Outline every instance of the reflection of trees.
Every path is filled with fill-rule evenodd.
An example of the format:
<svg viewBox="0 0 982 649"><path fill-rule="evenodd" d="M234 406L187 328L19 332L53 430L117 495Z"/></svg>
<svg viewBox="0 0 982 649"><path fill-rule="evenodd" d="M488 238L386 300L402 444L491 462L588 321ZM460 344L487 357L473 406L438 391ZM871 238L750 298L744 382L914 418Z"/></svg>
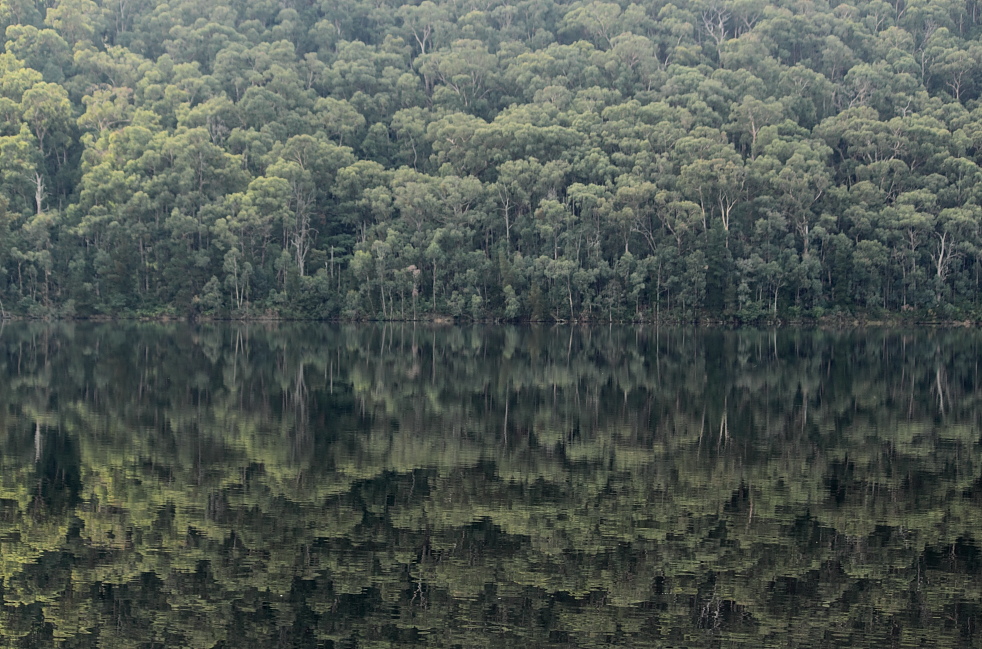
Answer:
<svg viewBox="0 0 982 649"><path fill-rule="evenodd" d="M484 646L513 643L759 645L762 637L801 646L902 640L971 645L980 619L978 500L981 496L976 365L981 338L971 331L746 332L644 329L347 327L298 325L236 327L15 325L0 337L0 550L1 636L23 646L154 646L311 646L328 641Z"/></svg>

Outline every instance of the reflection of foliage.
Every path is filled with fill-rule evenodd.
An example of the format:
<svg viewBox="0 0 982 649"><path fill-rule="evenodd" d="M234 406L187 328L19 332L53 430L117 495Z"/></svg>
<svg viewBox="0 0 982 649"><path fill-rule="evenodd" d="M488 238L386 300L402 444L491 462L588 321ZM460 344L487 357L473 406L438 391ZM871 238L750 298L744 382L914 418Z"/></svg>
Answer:
<svg viewBox="0 0 982 649"><path fill-rule="evenodd" d="M628 329L242 327L14 325L0 336L0 595L0 641L10 646L153 647L393 646L416 641L435 646L571 645L801 646L920 643L967 646L977 642L982 588L978 503L982 495L976 364L981 338L970 331L754 332Z"/></svg>

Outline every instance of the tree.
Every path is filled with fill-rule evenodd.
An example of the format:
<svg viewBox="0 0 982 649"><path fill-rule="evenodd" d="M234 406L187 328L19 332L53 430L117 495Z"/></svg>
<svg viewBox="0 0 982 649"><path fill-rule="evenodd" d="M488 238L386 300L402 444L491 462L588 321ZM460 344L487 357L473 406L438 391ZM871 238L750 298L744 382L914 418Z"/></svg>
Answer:
<svg viewBox="0 0 982 649"><path fill-rule="evenodd" d="M398 15L402 19L404 28L408 31L420 54L424 56L433 45L434 35L448 27L447 21L448 15L445 8L429 0L425 0L418 5L405 5L398 10Z"/></svg>
<svg viewBox="0 0 982 649"><path fill-rule="evenodd" d="M363 116L351 106L349 102L328 97L319 99L316 104L315 108L327 133L336 138L339 145L343 145L345 138L352 140L364 129L366 122Z"/></svg>
<svg viewBox="0 0 982 649"><path fill-rule="evenodd" d="M103 27L101 23L102 13L96 3L91 0L59 0L57 4L47 10L44 22L62 35L67 43L73 47L80 42L93 41L97 33L101 33Z"/></svg>
<svg viewBox="0 0 982 649"><path fill-rule="evenodd" d="M56 83L63 83L65 79L65 71L71 64L71 51L66 41L56 32L50 29L39 29L31 25L18 25L8 26L5 49L22 61L26 66L42 72L45 80Z"/></svg>
<svg viewBox="0 0 982 649"><path fill-rule="evenodd" d="M4 211L23 214L39 211L40 207L35 201L36 181L38 176L40 159L36 141L25 125L17 136L0 136L0 187L5 198Z"/></svg>
<svg viewBox="0 0 982 649"><path fill-rule="evenodd" d="M594 40L594 44L600 47L610 47L614 38L619 32L621 9L617 4L595 0L572 10L565 15L564 22L566 29L573 31L580 31Z"/></svg>
<svg viewBox="0 0 982 649"><path fill-rule="evenodd" d="M5 49L0 55L0 188L10 235L0 267L0 295L16 314L194 315L228 306L293 318L377 314L398 318L412 311L495 319L509 312L540 318L771 318L871 310L931 308L949 318L976 314L982 271L970 215L982 199L978 189L981 142L975 10L960 0L820 6L742 0L633 3L429 0L400 6L351 0L298 3L81 0L40 3L0 0ZM371 255L370 287L353 265L357 249ZM27 219L48 214L50 225L29 231L40 247L25 242ZM571 261L573 269L549 279L546 259ZM381 270L372 245L390 242ZM225 258L233 248L240 256L226 273Z"/></svg>
<svg viewBox="0 0 982 649"><path fill-rule="evenodd" d="M67 146L69 139L68 131L72 117L71 105L66 91L61 86L45 82L41 82L24 91L21 101L24 119L36 137L41 155L45 157L55 149Z"/></svg>
<svg viewBox="0 0 982 649"><path fill-rule="evenodd" d="M746 179L746 170L742 161L729 147L720 147L708 157L692 161L682 166L679 177L680 185L692 201L700 205L703 217L703 228L708 230L710 217L719 217L725 231L729 233L734 209L743 198Z"/></svg>
<svg viewBox="0 0 982 649"><path fill-rule="evenodd" d="M231 291L232 302L236 310L242 310L248 299L250 278L252 273L252 265L248 262L243 262L241 252L235 247L229 249L224 258L223 269L226 274L225 286Z"/></svg>
<svg viewBox="0 0 982 649"><path fill-rule="evenodd" d="M479 41L471 39L460 39L452 43L449 51L440 51L422 55L416 59L415 65L423 76L426 87L434 88L433 92L434 100L442 96L440 90L445 89L455 97L455 103L463 112L480 113L486 112L486 97L496 88L494 71L498 58L490 53L485 45ZM438 80L440 86L434 89Z"/></svg>

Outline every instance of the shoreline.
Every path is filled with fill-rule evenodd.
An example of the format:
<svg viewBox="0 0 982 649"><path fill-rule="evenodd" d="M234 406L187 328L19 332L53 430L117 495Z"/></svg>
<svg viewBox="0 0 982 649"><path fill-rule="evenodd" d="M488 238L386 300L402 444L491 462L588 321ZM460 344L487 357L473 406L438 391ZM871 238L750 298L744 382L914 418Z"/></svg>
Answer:
<svg viewBox="0 0 982 649"><path fill-rule="evenodd" d="M0 321L0 325L15 322L55 323L76 322L110 323L117 322L168 323L241 323L245 324L278 323L394 324L415 324L449 326L483 325L594 326L630 325L689 326L711 328L769 328L808 327L839 328L912 326L917 327L976 327L982 325L981 320L877 316L825 316L818 318L769 318L749 320L710 317L619 320L591 319L558 320L552 319L479 319L444 316L398 319L362 318L357 319L343 318L296 318L268 314L260 316L220 317L215 316L184 318L171 315L150 316L104 315L61 317L37 317L6 314Z"/></svg>

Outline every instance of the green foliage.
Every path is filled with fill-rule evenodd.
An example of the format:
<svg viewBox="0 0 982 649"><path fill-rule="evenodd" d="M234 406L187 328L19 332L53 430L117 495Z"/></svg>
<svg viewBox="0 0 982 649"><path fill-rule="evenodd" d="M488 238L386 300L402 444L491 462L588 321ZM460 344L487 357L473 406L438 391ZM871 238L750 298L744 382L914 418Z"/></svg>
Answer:
<svg viewBox="0 0 982 649"><path fill-rule="evenodd" d="M288 7L269 2L105 0L0 1L0 189L9 223L0 264L0 297L15 316L66 313L89 315L233 314L302 317L606 320L787 318L829 309L860 314L978 314L982 260L982 140L980 16L971 2L908 3L899 8L873 0L838 6L740 0L619 3L596 1L375 3L359 0L310 2ZM211 277L220 282L223 304L199 309ZM359 250L372 256L372 265L356 262ZM48 215L42 237L33 218Z"/></svg>

